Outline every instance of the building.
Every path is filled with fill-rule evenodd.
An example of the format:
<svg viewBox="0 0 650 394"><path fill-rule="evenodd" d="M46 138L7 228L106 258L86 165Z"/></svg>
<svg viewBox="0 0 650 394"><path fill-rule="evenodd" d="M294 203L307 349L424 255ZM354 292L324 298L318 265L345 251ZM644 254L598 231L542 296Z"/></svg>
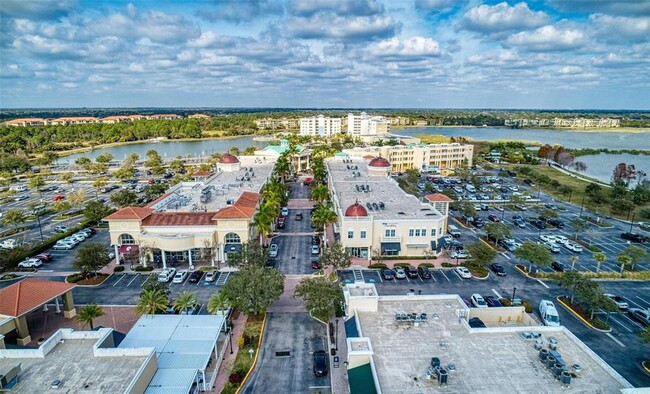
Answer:
<svg viewBox="0 0 650 394"><path fill-rule="evenodd" d="M97 118L93 117L61 117L48 121L48 124L53 125L77 125L97 123L101 121Z"/></svg>
<svg viewBox="0 0 650 394"><path fill-rule="evenodd" d="M403 117L400 116L396 117L389 118L390 124L394 126L407 126L411 124L411 119L407 117Z"/></svg>
<svg viewBox="0 0 650 394"><path fill-rule="evenodd" d="M392 166L384 157L376 157L369 161L361 159L349 159L345 155L326 160L329 186L333 199L334 210L339 218L334 231L340 234L340 242L352 256L370 260L373 255L422 257L430 253L440 253L442 245L441 238L445 233L447 216L433 206L403 191L388 174Z"/></svg>
<svg viewBox="0 0 650 394"><path fill-rule="evenodd" d="M204 114L191 114L193 115L189 115L188 118L204 119L208 119L212 118L208 115Z"/></svg>
<svg viewBox="0 0 650 394"><path fill-rule="evenodd" d="M369 116L367 113L363 112L359 115L355 115L352 113L348 113L347 128L347 133L352 136L375 135L380 135L390 133L390 120L380 116Z"/></svg>
<svg viewBox="0 0 650 394"><path fill-rule="evenodd" d="M550 127L583 128L615 128L620 127L620 119L606 118L597 118L593 119L589 118L535 118L531 119L525 118L520 118L516 119L511 118L504 120L504 125L508 127L518 127L522 128L531 127Z"/></svg>
<svg viewBox="0 0 650 394"><path fill-rule="evenodd" d="M254 121L254 122L259 129L269 129L273 130L278 129L298 129L299 125L299 120L297 119L282 118L278 119L270 118L266 118L264 119L258 119Z"/></svg>
<svg viewBox="0 0 650 394"><path fill-rule="evenodd" d="M175 120L183 118L179 115L175 114L152 114L154 115L149 115L145 118L152 120Z"/></svg>
<svg viewBox="0 0 650 394"><path fill-rule="evenodd" d="M388 296L378 294L374 284L358 282L344 286L347 358L346 363L351 392L402 393L446 392L455 393L517 393L530 392L551 394L560 392L605 393L624 392L632 386L565 327L540 326L522 307L468 308L459 295L415 295L413 290L406 295ZM486 328L471 328L468 321L473 318L480 318Z"/></svg>
<svg viewBox="0 0 650 394"><path fill-rule="evenodd" d="M182 182L169 189L166 194L144 207L128 207L121 209L105 218L109 225L111 243L114 247L118 263L141 264L153 264L158 267L208 265L215 266L226 260L228 254L239 250L242 244L255 237L256 231L251 222L260 202L260 192L263 185L267 183L272 173L275 161L273 157L234 156L227 154L220 157L215 174L203 174L190 182Z"/></svg>
<svg viewBox="0 0 650 394"><path fill-rule="evenodd" d="M471 166L473 162L473 152L474 146L470 144L450 143L446 144L410 144L406 145L358 147L344 150L352 159L360 159L364 157L380 155L388 160L392 165L392 171L402 172L408 169L416 169L427 172L435 172L454 169L462 164Z"/></svg>
<svg viewBox="0 0 650 394"><path fill-rule="evenodd" d="M321 115L305 118L300 118L300 134L313 136L316 135L323 137L329 137L341 133L341 118L334 118L326 117Z"/></svg>
<svg viewBox="0 0 650 394"><path fill-rule="evenodd" d="M42 126L47 125L47 120L42 118L20 118L4 122L5 125L10 126L19 126L23 127L32 126Z"/></svg>
<svg viewBox="0 0 650 394"><path fill-rule="evenodd" d="M311 151L300 145L295 145L295 151L291 156L291 161L293 172L296 173L302 172L310 167L310 155ZM255 151L256 156L264 158L268 158L274 161L286 152L291 149L291 145L287 139L280 140L280 145L268 145L263 149Z"/></svg>

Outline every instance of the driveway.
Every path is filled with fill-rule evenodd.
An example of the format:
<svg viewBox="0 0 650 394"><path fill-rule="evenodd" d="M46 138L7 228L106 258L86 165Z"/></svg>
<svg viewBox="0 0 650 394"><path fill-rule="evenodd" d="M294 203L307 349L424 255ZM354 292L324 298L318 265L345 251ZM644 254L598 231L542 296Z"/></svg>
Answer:
<svg viewBox="0 0 650 394"><path fill-rule="evenodd" d="M274 392L280 388L282 392L291 393L330 393L330 381L329 374L324 377L316 377L312 370L312 353L316 350L327 350L326 327L310 317L308 313L302 313L268 312L264 334L264 339L256 367L251 374L241 392L248 393Z"/></svg>

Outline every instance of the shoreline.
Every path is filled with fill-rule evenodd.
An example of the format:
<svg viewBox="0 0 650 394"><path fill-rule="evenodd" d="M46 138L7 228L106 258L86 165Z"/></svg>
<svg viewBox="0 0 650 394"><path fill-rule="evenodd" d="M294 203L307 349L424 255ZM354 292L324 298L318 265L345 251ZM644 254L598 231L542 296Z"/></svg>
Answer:
<svg viewBox="0 0 650 394"><path fill-rule="evenodd" d="M391 134L393 130L425 129L433 129L437 128L444 129L448 128L451 129L461 128L466 129L498 129L521 130L563 131L574 132L595 133L606 132L615 133L619 132L624 133L650 133L650 128L633 128L629 127L609 128L571 128L541 127L520 128L516 128L504 126L469 126L449 125L443 126L430 125L426 126L391 126Z"/></svg>

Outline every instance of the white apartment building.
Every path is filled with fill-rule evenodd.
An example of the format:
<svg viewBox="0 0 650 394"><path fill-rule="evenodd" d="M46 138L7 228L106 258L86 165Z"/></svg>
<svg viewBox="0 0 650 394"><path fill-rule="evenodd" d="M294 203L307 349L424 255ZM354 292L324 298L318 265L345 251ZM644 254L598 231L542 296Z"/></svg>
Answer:
<svg viewBox="0 0 650 394"><path fill-rule="evenodd" d="M370 260L373 255L423 257L432 251L439 254L443 245L442 239L446 230L448 201L436 200L434 205L432 200L423 202L414 196L404 192L388 174L392 166L384 157L376 157L369 161L362 159L351 159L344 155L339 155L326 161L329 185L333 198L333 206L338 218L335 229L340 235L340 242L352 256Z"/></svg>
<svg viewBox="0 0 650 394"><path fill-rule="evenodd" d="M350 158L361 159L368 156L380 156L385 158L392 164L392 171L402 172L408 169L416 169L429 172L435 172L453 169L459 166L465 162L468 166L472 166L473 154L473 145L469 144L451 143L446 144L414 144L376 147L378 146L362 147L342 150L350 156Z"/></svg>
<svg viewBox="0 0 650 394"><path fill-rule="evenodd" d="M300 135L307 135L311 136L318 135L322 137L327 137L341 133L341 125L342 121L341 118L334 118L326 117L322 115L305 118L300 118Z"/></svg>
<svg viewBox="0 0 650 394"><path fill-rule="evenodd" d="M550 119L546 118L525 119L506 119L503 125L510 127L557 127L580 128L613 128L620 127L620 119L608 118L598 118L594 119L584 118L554 118Z"/></svg>
<svg viewBox="0 0 650 394"><path fill-rule="evenodd" d="M348 113L347 132L348 134L353 136L374 135L386 134L390 132L390 126L391 122L386 118L379 116L369 116L367 113L363 112L359 115L355 115L352 113Z"/></svg>

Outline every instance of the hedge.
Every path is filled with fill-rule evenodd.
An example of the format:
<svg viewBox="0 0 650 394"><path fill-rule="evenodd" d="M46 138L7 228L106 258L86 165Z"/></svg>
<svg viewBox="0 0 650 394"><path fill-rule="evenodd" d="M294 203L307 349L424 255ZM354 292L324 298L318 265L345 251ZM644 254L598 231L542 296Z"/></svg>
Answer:
<svg viewBox="0 0 650 394"><path fill-rule="evenodd" d="M387 268L387 265L382 263L374 263L369 265L369 268L374 269L383 269Z"/></svg>
<svg viewBox="0 0 650 394"><path fill-rule="evenodd" d="M123 272L125 269L126 268L122 265L118 265L120 266L115 266L113 271L116 273L117 272Z"/></svg>
<svg viewBox="0 0 650 394"><path fill-rule="evenodd" d="M433 260L437 259L437 256L427 257L429 258L422 256L383 256L382 255L381 260L425 260L429 259Z"/></svg>
<svg viewBox="0 0 650 394"><path fill-rule="evenodd" d="M139 265L134 268L134 271L139 272L148 272L153 271L154 267L152 266L145 266Z"/></svg>
<svg viewBox="0 0 650 394"><path fill-rule="evenodd" d="M422 263L417 266L422 267L432 268L435 266L431 263Z"/></svg>
<svg viewBox="0 0 650 394"><path fill-rule="evenodd" d="M624 271L622 276L619 272L606 272L602 271L600 272L579 272L584 276L588 278L599 279L629 279L646 280L650 280L650 271ZM564 273L554 272L550 273L546 272L541 272L536 275L536 277L545 279L549 279L554 280L559 278Z"/></svg>

